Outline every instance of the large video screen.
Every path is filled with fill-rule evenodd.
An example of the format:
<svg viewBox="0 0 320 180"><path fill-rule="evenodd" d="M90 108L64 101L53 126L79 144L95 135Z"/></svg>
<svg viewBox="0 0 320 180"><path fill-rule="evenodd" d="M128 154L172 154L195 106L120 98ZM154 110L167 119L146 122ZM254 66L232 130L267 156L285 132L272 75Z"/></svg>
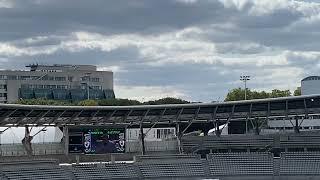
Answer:
<svg viewBox="0 0 320 180"><path fill-rule="evenodd" d="M69 153L77 153L94 154L117 153L125 153L125 128L98 127L100 128L69 128Z"/></svg>

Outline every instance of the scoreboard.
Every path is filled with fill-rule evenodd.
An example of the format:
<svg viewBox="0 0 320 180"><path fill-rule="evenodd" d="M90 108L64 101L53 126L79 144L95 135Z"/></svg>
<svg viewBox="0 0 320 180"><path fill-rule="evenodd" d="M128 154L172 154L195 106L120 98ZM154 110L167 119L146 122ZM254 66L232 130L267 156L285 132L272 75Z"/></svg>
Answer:
<svg viewBox="0 0 320 180"><path fill-rule="evenodd" d="M125 128L111 127L76 127L74 128L69 128L69 153L77 153L94 154L117 153L125 153Z"/></svg>

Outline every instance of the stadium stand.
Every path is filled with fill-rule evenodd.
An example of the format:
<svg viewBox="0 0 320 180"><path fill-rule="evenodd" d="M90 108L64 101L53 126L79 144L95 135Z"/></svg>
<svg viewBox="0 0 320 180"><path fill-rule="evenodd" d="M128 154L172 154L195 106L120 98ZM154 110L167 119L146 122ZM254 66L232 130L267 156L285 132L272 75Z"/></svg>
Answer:
<svg viewBox="0 0 320 180"><path fill-rule="evenodd" d="M63 180L106 179L170 179L174 178L181 179L218 178L232 178L236 179L240 178L244 179L248 178L267 179L272 179L276 177L279 179L291 179L291 177L300 176L300 179L311 177L318 180L320 176L320 152L285 152L281 153L281 157L274 158L272 153L264 152L241 152L239 153L220 153L208 154L207 159L200 159L200 156L192 154L165 154L136 156L136 162L130 163L100 163L65 165L58 165L57 160L40 159L30 160L10 161L0 163L0 180L19 179L48 179Z"/></svg>
<svg viewBox="0 0 320 180"><path fill-rule="evenodd" d="M280 137L280 142L281 146L286 147L296 147L294 148L301 147L307 147L305 146L315 147L319 146L320 138L320 134L318 133L305 132L302 134L296 134L284 135Z"/></svg>
<svg viewBox="0 0 320 180"><path fill-rule="evenodd" d="M123 163L107 164L109 163L104 163L100 164L92 164L78 165L74 165L72 169L76 179L82 180L89 179L138 179L139 177L138 173L137 173L133 164Z"/></svg>
<svg viewBox="0 0 320 180"><path fill-rule="evenodd" d="M220 149L239 148L243 149L250 148L262 148L268 146L272 146L274 143L274 138L271 136L267 136L247 135L230 135L226 136L222 136L220 137L214 136L207 136L199 137L201 136L193 137L183 137L182 140L182 144L184 152L188 153L192 153L197 150L200 149Z"/></svg>
<svg viewBox="0 0 320 180"><path fill-rule="evenodd" d="M194 154L163 154L161 155L141 155L135 156L135 161L138 162L142 162L158 160L176 159L178 160L185 159L200 159L200 155Z"/></svg>
<svg viewBox="0 0 320 180"><path fill-rule="evenodd" d="M199 157L200 156L180 155L166 155L162 156L141 156L137 158L138 162L136 163L140 170L144 178L175 177L204 177L205 175L203 164Z"/></svg>
<svg viewBox="0 0 320 180"><path fill-rule="evenodd" d="M209 154L208 157L210 172L212 176L224 176L247 175L273 175L273 155L270 153L246 152L244 153L221 153Z"/></svg>
<svg viewBox="0 0 320 180"><path fill-rule="evenodd" d="M286 152L281 154L280 171L280 175L286 175L290 176L295 175L320 175L320 152Z"/></svg>
<svg viewBox="0 0 320 180"><path fill-rule="evenodd" d="M62 180L71 179L69 180L75 179L72 173L66 171L58 165L56 161L42 160L31 160L33 161L28 160L30 161L9 162L5 162L1 163L1 171L5 178L10 179L45 179Z"/></svg>

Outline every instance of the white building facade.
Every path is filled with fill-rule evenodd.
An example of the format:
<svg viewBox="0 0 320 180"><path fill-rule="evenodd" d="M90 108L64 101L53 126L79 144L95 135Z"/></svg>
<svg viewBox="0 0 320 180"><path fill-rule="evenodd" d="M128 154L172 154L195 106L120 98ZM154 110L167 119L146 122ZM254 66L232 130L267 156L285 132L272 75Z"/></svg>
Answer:
<svg viewBox="0 0 320 180"><path fill-rule="evenodd" d="M308 77L307 77L302 80L301 81L301 94L303 95L307 95L320 94L320 76L310 76Z"/></svg>
<svg viewBox="0 0 320 180"><path fill-rule="evenodd" d="M113 85L113 73L109 71L97 71L97 67L92 65L64 65L60 64L48 65L41 65L34 64L27 66L31 69L29 71L13 70L0 70L0 103L12 103L20 99L27 99L40 98L60 100L75 100L73 101L88 99L105 99L114 98Z"/></svg>

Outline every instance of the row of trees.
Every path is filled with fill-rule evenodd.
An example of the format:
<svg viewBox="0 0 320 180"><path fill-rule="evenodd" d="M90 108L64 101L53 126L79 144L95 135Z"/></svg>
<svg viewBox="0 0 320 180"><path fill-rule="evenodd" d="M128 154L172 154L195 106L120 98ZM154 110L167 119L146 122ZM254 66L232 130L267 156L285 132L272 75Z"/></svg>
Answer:
<svg viewBox="0 0 320 180"><path fill-rule="evenodd" d="M191 102L184 100L176 98L168 97L152 101L142 102L136 100L124 99L113 99L91 100L86 100L74 102L61 100L39 99L22 99L16 102L17 104L34 105L50 105L81 106L119 106L142 105L149 105L172 104L187 104ZM261 99L270 98L285 97L292 96L291 90L283 90L275 89L270 92L262 91L258 91L247 89L247 100L254 99ZM245 99L245 90L241 88L236 88L229 91L224 101L237 101ZM293 93L294 96L298 96L301 95L301 89L299 86Z"/></svg>
<svg viewBox="0 0 320 180"><path fill-rule="evenodd" d="M16 104L33 105L53 105L60 106L58 105L71 106L120 106L141 105L149 105L170 104L186 104L191 102L189 102L181 99L169 97L165 98L164 98L152 101L142 102L136 100L124 99L112 99L92 100L86 100L73 102L69 101L59 100L53 100L41 98L37 99L21 99L16 102Z"/></svg>
<svg viewBox="0 0 320 180"><path fill-rule="evenodd" d="M292 92L291 94L290 90L284 90L274 89L270 92L262 91L258 91L247 89L246 94L247 92L247 98L248 100L253 99L259 99L272 98L285 97L292 96ZM229 91L225 99L225 101L235 101L244 100L245 98L245 89L240 88L236 88ZM300 96L301 94L301 89L299 86L293 93L294 96Z"/></svg>

